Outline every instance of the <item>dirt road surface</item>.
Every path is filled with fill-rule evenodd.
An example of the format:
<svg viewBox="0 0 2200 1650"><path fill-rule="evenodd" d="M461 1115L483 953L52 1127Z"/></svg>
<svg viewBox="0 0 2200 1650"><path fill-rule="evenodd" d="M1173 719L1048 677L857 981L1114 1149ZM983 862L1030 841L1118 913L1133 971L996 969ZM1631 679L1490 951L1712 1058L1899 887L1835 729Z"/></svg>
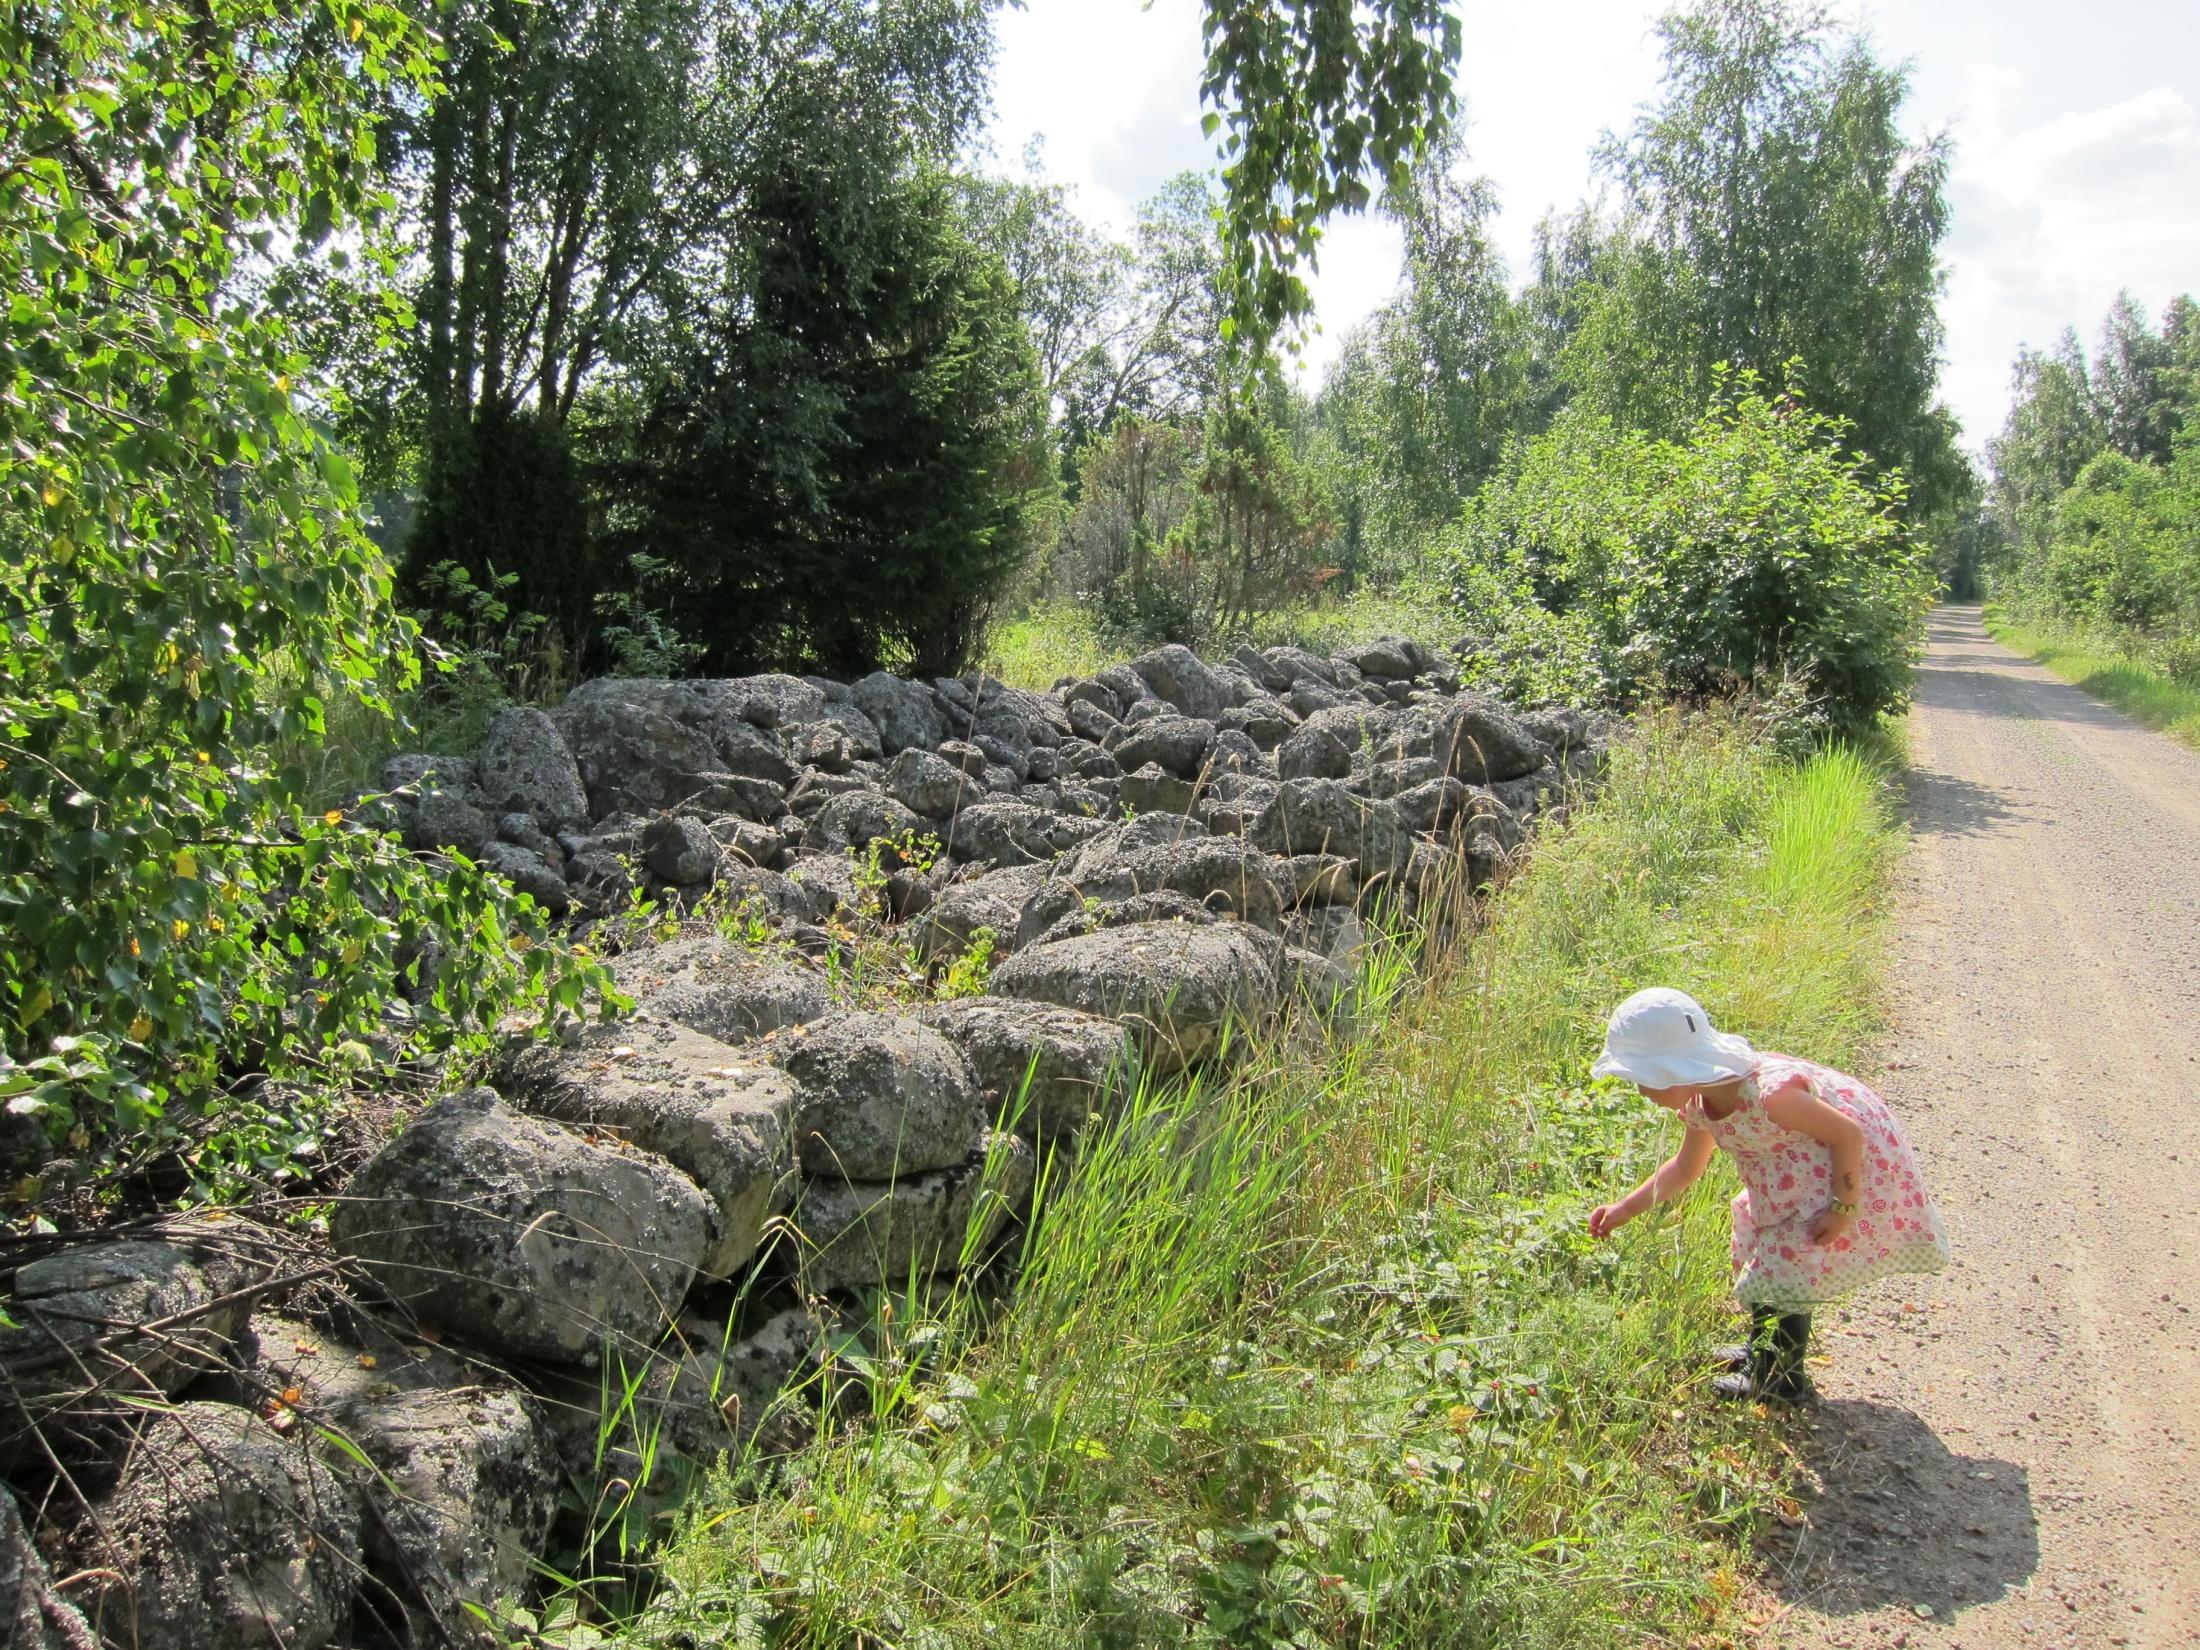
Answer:
<svg viewBox="0 0 2200 1650"><path fill-rule="evenodd" d="M1798 1647L1895 1646L1956 1650L2187 1650L2200 1645L2200 754L2149 731L1991 641L1972 607L1936 613L1912 723L1912 847L1903 876L1892 1032L1875 1076L1911 1133L1950 1227L1956 1261L1944 1275L1883 1285L1820 1317L1819 1403L1797 1427L1820 1490L1803 1504L1807 1524L1774 1553L1774 1589L1787 1607L1762 1642Z"/></svg>

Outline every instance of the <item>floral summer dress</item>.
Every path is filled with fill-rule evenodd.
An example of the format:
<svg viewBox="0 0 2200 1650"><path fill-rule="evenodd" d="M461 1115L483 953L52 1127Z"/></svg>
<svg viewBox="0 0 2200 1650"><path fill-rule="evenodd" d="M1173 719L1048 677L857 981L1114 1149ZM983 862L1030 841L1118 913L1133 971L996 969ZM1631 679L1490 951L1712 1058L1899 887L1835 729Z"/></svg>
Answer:
<svg viewBox="0 0 2200 1650"><path fill-rule="evenodd" d="M1939 1272L1949 1260L1949 1245L1909 1144L1878 1095L1851 1076L1798 1058L1764 1052L1736 1110L1721 1119L1707 1116L1699 1099L1688 1102L1681 1113L1689 1126L1706 1130L1733 1159L1746 1189L1732 1201L1732 1248L1737 1296L1746 1306L1802 1310L1894 1272ZM1760 1096L1798 1074L1807 1079L1816 1097L1852 1118L1864 1131L1857 1218L1847 1233L1826 1246L1812 1242L1808 1225L1831 1201L1831 1153L1819 1142L1769 1119Z"/></svg>

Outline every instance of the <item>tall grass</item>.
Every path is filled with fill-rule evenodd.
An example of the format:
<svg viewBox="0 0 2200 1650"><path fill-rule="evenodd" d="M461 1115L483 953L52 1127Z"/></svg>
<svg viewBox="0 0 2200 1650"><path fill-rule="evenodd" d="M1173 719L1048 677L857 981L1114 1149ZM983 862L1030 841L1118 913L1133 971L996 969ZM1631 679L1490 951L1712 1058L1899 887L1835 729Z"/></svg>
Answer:
<svg viewBox="0 0 2200 1650"><path fill-rule="evenodd" d="M1021 1277L984 1339L918 1382L882 1380L872 1412L782 1464L734 1463L717 1476L668 1549L660 1597L624 1630L633 1643L938 1646L1590 1646L1677 1642L1736 1624L1738 1542L1777 1490L1777 1448L1762 1417L1711 1405L1699 1350L1725 1321L1724 1194L1713 1185L1598 1246L1582 1219L1675 1143L1671 1121L1631 1094L1579 1086L1609 1004L1647 982L1679 983L1761 1042L1840 1062L1874 1025L1882 879L1893 840L1873 767L1841 751L1783 767L1730 728L1664 722L1623 748L1602 801L1543 844L1482 935L1422 976L1392 951L1370 961L1367 1034L1309 1044L1305 1032L1247 1051L1235 1078L1149 1089L1075 1159L1048 1165L1060 1183L1026 1235Z"/></svg>
<svg viewBox="0 0 2200 1650"><path fill-rule="evenodd" d="M2070 633L2022 624L1989 607L1985 622L1990 635L2015 651L2026 654L2064 680L2131 713L2140 720L2200 750L2200 688L2173 679L2149 661L2108 644Z"/></svg>

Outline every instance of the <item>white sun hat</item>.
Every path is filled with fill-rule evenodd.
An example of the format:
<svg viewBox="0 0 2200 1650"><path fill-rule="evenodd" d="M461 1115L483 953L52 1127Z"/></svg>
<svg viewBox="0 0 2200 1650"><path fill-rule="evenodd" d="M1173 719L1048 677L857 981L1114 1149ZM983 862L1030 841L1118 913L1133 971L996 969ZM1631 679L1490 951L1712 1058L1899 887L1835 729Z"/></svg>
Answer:
<svg viewBox="0 0 2200 1650"><path fill-rule="evenodd" d="M1627 998L1609 1017L1604 1050L1592 1069L1595 1077L1619 1076L1649 1088L1720 1081L1747 1075L1756 1067L1758 1056L1750 1043L1741 1036L1717 1032L1702 1006L1688 994L1668 988L1649 988Z"/></svg>

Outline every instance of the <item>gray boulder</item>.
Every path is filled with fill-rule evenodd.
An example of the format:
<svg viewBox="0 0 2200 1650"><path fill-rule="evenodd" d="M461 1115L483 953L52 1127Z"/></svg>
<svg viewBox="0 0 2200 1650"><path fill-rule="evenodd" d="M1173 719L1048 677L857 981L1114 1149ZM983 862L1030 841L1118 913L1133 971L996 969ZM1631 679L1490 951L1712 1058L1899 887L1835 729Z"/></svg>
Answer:
<svg viewBox="0 0 2200 1650"><path fill-rule="evenodd" d="M405 842L416 850L453 849L470 858L477 858L497 834L494 820L467 793L438 788L422 790L406 813Z"/></svg>
<svg viewBox="0 0 2200 1650"><path fill-rule="evenodd" d="M583 826L589 821L588 799L576 762L551 717L537 708L511 707L499 712L490 725L476 760L479 788L494 809L526 812L553 831Z"/></svg>
<svg viewBox="0 0 2200 1650"><path fill-rule="evenodd" d="M818 847L862 851L875 841L893 844L928 834L927 822L894 798L866 789L835 797L815 816L809 840Z"/></svg>
<svg viewBox="0 0 2200 1650"><path fill-rule="evenodd" d="M730 773L709 733L714 714L710 698L695 685L647 678L606 678L580 683L551 717L575 760L588 793L592 816L599 819L616 812L646 814L670 808L694 794L706 775Z"/></svg>
<svg viewBox="0 0 2200 1650"><path fill-rule="evenodd" d="M516 891L529 895L551 915L564 915L572 905L571 892L564 871L554 868L535 851L504 841L496 841L485 844L479 855L481 865L508 880Z"/></svg>
<svg viewBox="0 0 2200 1650"><path fill-rule="evenodd" d="M1276 749L1276 769L1280 778L1286 780L1309 778L1343 778L1350 775L1353 765L1354 746L1337 727L1325 724L1318 718L1295 729Z"/></svg>
<svg viewBox="0 0 2200 1650"><path fill-rule="evenodd" d="M932 822L949 820L961 810L977 806L987 800L987 792L961 768L932 752L906 748L886 767L885 782L889 794L912 813Z"/></svg>
<svg viewBox="0 0 2200 1650"><path fill-rule="evenodd" d="M809 1293L900 1283L959 1270L965 1262L983 1256L1030 1194L1035 1176L1035 1154L1030 1144L1014 1133L988 1132L976 1150L955 1166L886 1182L809 1181L792 1217L804 1238L797 1275Z"/></svg>
<svg viewBox="0 0 2200 1650"><path fill-rule="evenodd" d="M245 1408L191 1401L148 1420L99 1519L112 1551L102 1556L107 1577L97 1613L103 1635L141 1650L314 1650L349 1636L353 1583L361 1562L361 1511L355 1491L310 1449L302 1427L285 1436Z"/></svg>
<svg viewBox="0 0 2200 1650"><path fill-rule="evenodd" d="M1115 714L1089 699L1073 699L1067 702L1066 710L1074 736L1096 743L1102 742L1110 731L1122 725ZM1090 687L1095 694L1108 691L1095 684L1080 684Z"/></svg>
<svg viewBox="0 0 2200 1650"><path fill-rule="evenodd" d="M1434 754L1449 774L1473 784L1485 785L1530 774L1546 762L1546 753L1540 741L1502 706L1475 695L1462 695L1443 710L1435 730Z"/></svg>
<svg viewBox="0 0 2200 1650"><path fill-rule="evenodd" d="M676 887L700 887L711 882L722 857L722 849L705 824L691 817L666 815L651 819L641 832L640 843L643 862L652 873Z"/></svg>
<svg viewBox="0 0 2200 1650"><path fill-rule="evenodd" d="M1249 834L1254 845L1275 855L1329 854L1356 861L1362 881L1399 872L1410 856L1410 839L1392 803L1358 796L1335 779L1300 779L1284 782Z"/></svg>
<svg viewBox="0 0 2200 1650"><path fill-rule="evenodd" d="M772 1030L821 1018L830 1004L824 981L814 969L752 950L711 933L695 933L621 955L612 966L619 987L650 1015L729 1044L743 1043Z"/></svg>
<svg viewBox="0 0 2200 1650"><path fill-rule="evenodd" d="M1078 1134L1093 1117L1107 1117L1135 1077L1136 1051L1130 1033L1117 1021L1043 1003L989 996L926 1005L916 1016L957 1045L975 1076L985 1109L1028 1140L1041 1141Z"/></svg>
<svg viewBox="0 0 2200 1650"><path fill-rule="evenodd" d="M500 1063L495 1081L512 1100L541 1115L606 1131L664 1159L707 1193L713 1205L710 1240L697 1268L713 1279L729 1276L755 1255L768 1220L788 1207L792 1191L796 1088L780 1070L683 1025L637 1017L617 1024L592 1026L569 1048L542 1040L516 1046Z"/></svg>
<svg viewBox="0 0 2200 1650"><path fill-rule="evenodd" d="M365 1506L364 1548L367 1565L397 1596L416 1595L436 1619L456 1621L466 1603L484 1605L525 1592L548 1538L563 1474L536 1400L510 1381L440 1350L407 1342L369 1322L358 1336L341 1335L302 1321L269 1315L253 1320L242 1375L214 1385L224 1399L249 1404L270 1391L297 1391L294 1408L316 1427L333 1429L366 1458L368 1469L341 1449L323 1449L322 1458L353 1483Z"/></svg>
<svg viewBox="0 0 2200 1650"><path fill-rule="evenodd" d="M27 1262L17 1270L4 1307L14 1324L0 1324L0 1364L17 1402L44 1417L66 1409L112 1410L117 1402L173 1396L222 1360L249 1310L249 1301L232 1297L274 1270L274 1254L244 1222L194 1222L178 1225L170 1235L75 1245Z"/></svg>
<svg viewBox="0 0 2200 1650"><path fill-rule="evenodd" d="M1130 1023L1139 1035L1144 1062L1159 1075L1167 1075L1216 1052L1227 1025L1255 1026L1273 1016L1280 1000L1276 969L1282 949L1276 939L1244 923L1220 922L1203 926L1165 922L1130 924L1021 951L993 973L993 994L1054 1004Z"/></svg>
<svg viewBox="0 0 2200 1650"><path fill-rule="evenodd" d="M13 1496L0 1487L0 1636L12 1650L98 1650L98 1639L79 1611L52 1590L50 1574L28 1531Z"/></svg>
<svg viewBox="0 0 2200 1650"><path fill-rule="evenodd" d="M1283 693L1300 684L1310 682L1333 689L1340 684L1336 667L1329 661L1296 646L1280 646L1264 650L1261 656L1270 669L1263 682L1272 693Z"/></svg>
<svg viewBox="0 0 2200 1650"><path fill-rule="evenodd" d="M995 937L996 956L1006 953L1016 942L1020 916L1025 904L1044 881L1042 869L1036 865L997 870L945 886L908 931L909 942L920 962L930 965L965 955L979 929L989 929Z"/></svg>
<svg viewBox="0 0 2200 1650"><path fill-rule="evenodd" d="M1027 904L1018 922L1017 945L1030 945L1055 929L1062 919L1080 911L1117 905L1139 896L1167 893L1181 895L1212 914L1232 916L1272 932L1278 930L1285 901L1272 861L1236 837L1203 836L1147 847L1080 854L1075 875L1050 881Z"/></svg>
<svg viewBox="0 0 2200 1650"><path fill-rule="evenodd" d="M1137 814L1188 815L1194 810L1200 793L1198 782L1172 774L1156 762L1148 762L1132 772L1126 773L1118 783L1117 792L1121 806Z"/></svg>
<svg viewBox="0 0 2200 1650"><path fill-rule="evenodd" d="M1199 777L1214 745L1216 730L1212 723L1178 715L1162 715L1145 720L1125 734L1113 747L1112 754L1125 771L1136 771L1151 761L1182 780Z"/></svg>
<svg viewBox="0 0 2200 1650"><path fill-rule="evenodd" d="M482 1087L439 1100L357 1172L330 1223L336 1250L363 1263L386 1293L436 1323L497 1351L555 1361L588 1361L606 1335L650 1345L711 1251L713 1203L695 1183L654 1154L598 1144L548 1121L521 1115Z"/></svg>
<svg viewBox="0 0 2200 1650"><path fill-rule="evenodd" d="M862 1012L845 1012L797 1029L777 1044L772 1057L796 1084L795 1149L802 1167L811 1174L851 1180L883 1180L960 1163L975 1146L984 1122L969 1068L955 1046L916 1020Z"/></svg>
<svg viewBox="0 0 2200 1650"><path fill-rule="evenodd" d="M954 819L947 843L951 856L958 861L988 860L999 866L1016 866L1049 859L1058 851L1055 835L1058 821L1043 809L1020 801L996 800L965 809Z"/></svg>
<svg viewBox="0 0 2200 1650"><path fill-rule="evenodd" d="M1425 651L1409 638L1396 635L1380 637L1370 642L1339 650L1337 660L1351 665L1365 677L1381 681L1404 680L1426 673L1431 663Z"/></svg>
<svg viewBox="0 0 2200 1650"><path fill-rule="evenodd" d="M933 691L922 684L879 671L850 684L850 700L876 728L882 752L889 757L909 748L932 749L940 744L949 731Z"/></svg>
<svg viewBox="0 0 2200 1650"><path fill-rule="evenodd" d="M1185 715L1213 722L1233 704L1229 689L1203 661L1182 644L1168 644L1133 659L1129 667L1153 695ZM1108 681L1105 672L1100 679Z"/></svg>

